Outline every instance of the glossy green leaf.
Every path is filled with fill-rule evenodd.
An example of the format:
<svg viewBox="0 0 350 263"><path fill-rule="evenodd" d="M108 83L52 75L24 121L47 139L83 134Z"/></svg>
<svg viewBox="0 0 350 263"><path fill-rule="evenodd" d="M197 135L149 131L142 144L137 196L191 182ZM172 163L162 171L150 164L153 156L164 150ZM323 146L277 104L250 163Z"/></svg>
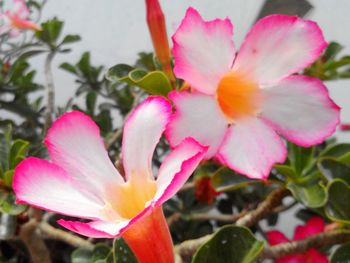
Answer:
<svg viewBox="0 0 350 263"><path fill-rule="evenodd" d="M288 143L288 147L289 153L288 158L290 162L290 165L295 168L294 169L297 175L305 175L308 171L311 168L313 159L314 147L304 148L291 143Z"/></svg>
<svg viewBox="0 0 350 263"><path fill-rule="evenodd" d="M209 241L202 245L194 256L192 263L248 263L253 262L262 250L264 246L264 242L258 241L248 228L235 226L225 226L218 231Z"/></svg>
<svg viewBox="0 0 350 263"><path fill-rule="evenodd" d="M63 40L62 39L61 45L63 44L67 44L76 42L81 40L81 37L78 35L66 35Z"/></svg>
<svg viewBox="0 0 350 263"><path fill-rule="evenodd" d="M350 144L346 143L342 143L340 144L334 144L329 146L321 152L319 156L322 157L330 157L339 158L345 154L349 153L350 151Z"/></svg>
<svg viewBox="0 0 350 263"><path fill-rule="evenodd" d="M106 75L107 79L114 82L116 81L120 82L124 82L130 85L137 86L143 89L151 94L157 95L161 95L166 96L172 89L171 83L166 75L161 71L156 71L148 72L142 69L135 69L129 65L123 64L119 64L111 68L110 68Z"/></svg>
<svg viewBox="0 0 350 263"><path fill-rule="evenodd" d="M15 202L16 198L14 194L13 193L9 193L1 192L0 195L0 210L3 214L4 213L12 215L16 215L20 214L26 210L27 208L27 206L22 204L16 204Z"/></svg>
<svg viewBox="0 0 350 263"><path fill-rule="evenodd" d="M52 47L55 47L57 41L61 33L63 26L63 22L57 19L58 18L54 18L52 19L47 21L41 24L42 30L35 33L36 37L47 44Z"/></svg>
<svg viewBox="0 0 350 263"><path fill-rule="evenodd" d="M86 97L86 103L87 113L91 116L93 116L95 111L96 104L97 98L97 93L93 91L91 92L89 92Z"/></svg>
<svg viewBox="0 0 350 263"><path fill-rule="evenodd" d="M245 176L237 174L237 173L226 167L222 167L217 171L214 174L212 178L212 185L216 191L221 192L229 191L233 191L246 186L253 183L261 183L261 181L257 180L252 180Z"/></svg>
<svg viewBox="0 0 350 263"><path fill-rule="evenodd" d="M332 180L337 178L342 179L350 185L350 167L332 158L321 158L318 163L318 167L322 174L326 176L328 180Z"/></svg>
<svg viewBox="0 0 350 263"><path fill-rule="evenodd" d="M348 184L344 181L340 179L336 179L329 184L327 189L328 193L328 200L325 206L325 211L328 217L333 220L336 221L345 223L350 224L350 208L349 204L350 196L350 188Z"/></svg>
<svg viewBox="0 0 350 263"><path fill-rule="evenodd" d="M3 178L5 183L7 187L12 187L12 183L14 174L14 170L12 169L13 170L8 170L5 172L4 173Z"/></svg>
<svg viewBox="0 0 350 263"><path fill-rule="evenodd" d="M75 250L71 255L71 262L74 263L114 263L112 249L108 246L102 243L98 244L97 244L93 250L91 250L80 248Z"/></svg>
<svg viewBox="0 0 350 263"><path fill-rule="evenodd" d="M122 238L116 238L114 241L113 247L114 255L114 263L122 263L126 262L131 263L138 263L138 261L129 247L126 243Z"/></svg>
<svg viewBox="0 0 350 263"><path fill-rule="evenodd" d="M273 167L279 172L277 173L279 173L284 176L287 177L288 180L293 180L291 181L297 180L298 176L293 168L287 165L280 165L278 164Z"/></svg>
<svg viewBox="0 0 350 263"><path fill-rule="evenodd" d="M60 66L60 68L65 70L73 74L77 74L77 70L76 70L75 66L68 63L62 63Z"/></svg>
<svg viewBox="0 0 350 263"><path fill-rule="evenodd" d="M287 187L292 193L295 198L300 202L305 205L312 208L320 207L324 205L327 200L327 193L322 178L319 173L314 173L300 178L296 181L292 181L288 182Z"/></svg>
<svg viewBox="0 0 350 263"><path fill-rule="evenodd" d="M29 146L29 142L19 139L18 139L13 142L13 143L10 150L9 161L9 167L10 169L14 169L18 163L24 159L27 153Z"/></svg>
<svg viewBox="0 0 350 263"><path fill-rule="evenodd" d="M350 242L345 244L344 244L337 248L332 254L330 258L330 263L349 263L350 261Z"/></svg>
<svg viewBox="0 0 350 263"><path fill-rule="evenodd" d="M343 48L339 43L335 42L330 42L327 47L322 56L322 60L325 62L330 61L328 60L333 60L339 53Z"/></svg>
<svg viewBox="0 0 350 263"><path fill-rule="evenodd" d="M91 259L93 255L93 251L85 249L79 248L80 249L76 249L71 255L71 262L74 263L90 263L90 259Z"/></svg>

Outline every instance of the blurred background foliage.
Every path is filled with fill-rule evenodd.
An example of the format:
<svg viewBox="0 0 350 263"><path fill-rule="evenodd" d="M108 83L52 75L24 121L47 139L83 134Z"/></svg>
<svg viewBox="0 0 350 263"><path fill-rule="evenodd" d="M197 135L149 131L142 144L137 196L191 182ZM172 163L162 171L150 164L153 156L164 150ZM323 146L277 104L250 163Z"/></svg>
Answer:
<svg viewBox="0 0 350 263"><path fill-rule="evenodd" d="M15 166L26 156L34 156L47 157L46 149L42 145L46 130L51 122L66 111L79 110L90 116L99 126L111 158L119 166L122 123L115 123L116 115L124 120L132 109L149 94L166 96L173 88L180 89L183 83L178 79L175 84L164 74L160 65L153 53L140 53L134 65L118 64L109 69L102 65L92 65L91 60L92 53L84 52L78 61L68 61L60 65L61 69L75 78L75 96L67 101L64 106L57 107L49 101L50 87L55 85L50 78L51 63L53 59L63 53L69 53L75 42L80 41L80 35L64 35L64 22L56 18L41 23L42 30L34 34L30 32L22 32L18 38L13 39L6 33L0 34L0 242L0 262L30 262L29 255L19 237L20 228L33 216L28 206L15 204L15 198L12 188L12 177ZM164 208L175 244L212 233L219 228L222 228L194 257L193 262L208 262L206 258L222 253L238 255L235 262L251 262L255 260L264 245L260 240L264 238L266 230L260 222L251 226L249 230L244 228L223 226L234 222L243 214L258 207L274 189L286 187L292 193L287 202L280 200L280 207L266 217L267 226L275 226L279 221L280 214L292 209L296 211L295 216L304 221L314 215L319 215L329 223L335 223L344 228L349 228L350 221L350 144L344 143L338 144L334 138L329 141L311 148L303 148L288 143L288 158L285 163L274 167L268 180L264 182L246 178L214 162L207 162L200 166L190 180L174 199L167 202ZM52 257L52 262L70 262L81 263L100 262L137 262L123 240L91 240L96 245L93 250L81 248L77 249L67 243L53 239L43 233L43 237ZM350 56L339 56L342 45L332 41L319 59L303 73L327 81L350 77ZM35 72L27 60L35 56L45 56L46 83L36 83ZM162 140L155 155L154 164L159 167L162 158L169 149L166 141ZM38 21L45 2L28 1L28 5ZM342 262L345 252L350 257L347 243L332 255L332 262ZM51 213L40 214L40 219L55 227L59 228L55 221L61 217ZM233 246L219 250L218 244L226 239ZM209 262L226 262L224 257L216 257ZM246 240L247 243L241 242L231 236Z"/></svg>

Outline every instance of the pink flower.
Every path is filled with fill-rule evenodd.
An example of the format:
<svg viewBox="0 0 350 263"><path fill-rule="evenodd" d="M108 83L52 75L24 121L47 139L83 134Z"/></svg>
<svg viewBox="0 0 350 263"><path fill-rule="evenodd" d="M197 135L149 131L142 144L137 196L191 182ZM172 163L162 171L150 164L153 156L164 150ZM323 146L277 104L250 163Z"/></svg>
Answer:
<svg viewBox="0 0 350 263"><path fill-rule="evenodd" d="M313 235L324 232L325 228L325 224L323 219L319 217L313 217L308 220L304 226L297 226L294 233L293 241L301 240ZM307 262L328 263L327 257L313 248L302 254L299 254L287 256L281 258L276 261L276 263L303 263ZM273 246L276 245L288 242L290 241L284 234L278 231L274 230L266 233L269 244Z"/></svg>
<svg viewBox="0 0 350 263"><path fill-rule="evenodd" d="M122 148L123 164L125 172L125 179L120 175L110 160L106 151L97 126L89 117L78 111L67 113L60 117L49 130L45 141L52 162L32 157L21 162L16 168L13 185L18 203L24 203L47 210L71 216L91 220L87 222L59 220L60 225L72 231L85 236L99 238L111 238L122 235L141 262L173 262L173 252L172 241L160 206L175 194L182 186L194 170L207 150L192 139L186 139L167 156L159 169L157 179L153 177L151 164L154 150L169 120L171 112L171 104L161 97L150 97L135 109L126 122L123 135Z"/></svg>
<svg viewBox="0 0 350 263"><path fill-rule="evenodd" d="M177 77L185 80L192 87L192 92L171 92L169 96L175 104L176 112L166 134L171 145L176 146L187 136L192 137L202 144L210 146L204 159L215 158L232 169L251 178L266 179L273 165L284 161L287 154L285 145L279 135L298 145L306 147L320 143L334 132L339 120L339 107L330 99L326 88L321 81L315 78L293 74L303 69L317 59L327 45L317 24L311 21L284 15L274 15L266 17L257 22L247 35L237 55L232 39L233 26L227 18L223 20L204 21L195 9L189 7L185 17L173 37L174 46L173 51L175 62L174 72Z"/></svg>
<svg viewBox="0 0 350 263"><path fill-rule="evenodd" d="M340 130L343 131L349 131L350 129L350 124L348 123L342 123L340 126Z"/></svg>
<svg viewBox="0 0 350 263"><path fill-rule="evenodd" d="M18 35L20 30L35 30L33 31L41 30L40 26L30 21L29 18L30 13L26 5L25 0L13 0L14 4L13 8L10 12L10 10L0 13L0 18L3 18L4 24L4 25L0 27L0 33L6 32L10 31L10 35L12 36L16 36Z"/></svg>

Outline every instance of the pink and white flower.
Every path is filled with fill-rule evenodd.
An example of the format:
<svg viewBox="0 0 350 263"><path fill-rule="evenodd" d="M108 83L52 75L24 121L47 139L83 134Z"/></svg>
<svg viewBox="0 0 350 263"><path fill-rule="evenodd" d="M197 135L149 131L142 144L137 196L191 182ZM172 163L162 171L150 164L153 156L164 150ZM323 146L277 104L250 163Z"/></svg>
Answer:
<svg viewBox="0 0 350 263"><path fill-rule="evenodd" d="M186 139L167 156L160 167L157 178L153 177L151 164L153 152L169 120L171 113L171 104L166 100L160 97L149 97L135 109L126 122L123 135L122 148L123 163L125 174L125 178L119 173L110 160L106 151L97 126L89 117L78 111L67 113L57 119L49 130L45 141L50 155L51 161L31 157L21 162L16 168L13 185L18 203L25 203L36 207L79 218L91 220L87 222L59 220L60 225L72 231L85 236L99 238L111 238L122 235L126 240L138 258L140 262L172 262L173 252L171 239L165 219L160 206L175 194L183 185L202 159L207 149L192 139Z"/></svg>
<svg viewBox="0 0 350 263"><path fill-rule="evenodd" d="M32 30L36 31L41 30L41 27L38 25L29 20L29 17L30 13L27 6L25 2L25 0L13 0L13 6L12 10L8 10L4 12L0 12L0 19L2 19L3 23L4 24L0 26L0 33L9 32L11 36L16 36L18 35L20 30Z"/></svg>
<svg viewBox="0 0 350 263"><path fill-rule="evenodd" d="M172 146L176 146L186 137L190 136L209 148L205 156L206 159L215 158L232 169L251 178L266 179L273 165L284 161L287 154L285 145L279 135L296 144L306 147L320 143L334 132L339 120L339 108L329 97L327 89L321 81L315 78L299 75L293 75L315 61L327 45L320 29L315 22L291 16L281 15L274 15L266 17L257 22L247 35L237 55L232 39L233 27L229 19L205 21L195 9L189 7L185 17L173 37L173 52L175 63L174 71L176 76L186 81L192 87L192 92L171 92L169 97L174 103L176 112L166 132L166 136Z"/></svg>

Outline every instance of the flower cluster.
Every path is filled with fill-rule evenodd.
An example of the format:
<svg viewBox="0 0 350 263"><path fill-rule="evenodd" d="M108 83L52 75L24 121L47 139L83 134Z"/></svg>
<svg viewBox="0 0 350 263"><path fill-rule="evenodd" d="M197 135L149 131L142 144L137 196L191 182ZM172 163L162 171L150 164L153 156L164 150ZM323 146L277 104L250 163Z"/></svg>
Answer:
<svg viewBox="0 0 350 263"><path fill-rule="evenodd" d="M320 80L296 74L315 61L326 46L321 30L314 22L290 16L274 15L261 20L251 29L237 54L232 40L233 27L229 19L205 21L195 9L189 8L185 17L173 37L174 72L177 78L184 80L191 87L185 91L172 91L167 97L149 97L136 108L125 122L122 143L122 160L125 176L121 175L110 160L97 126L87 115L77 111L66 113L56 120L48 132L45 141L51 161L31 157L21 162L15 170L13 185L18 202L82 219L89 222L58 220L60 225L72 231L88 237L103 238L123 237L141 262L173 262L173 248L170 234L161 207L163 203L176 194L202 160L214 159L234 170L251 178L267 179L273 164L284 162L287 154L285 143L280 136L296 144L307 147L321 142L333 133L339 121L339 107L330 99L327 89ZM157 5L155 9L149 8L148 21L158 55L164 65L170 65L164 20L157 1L146 1ZM18 8L13 12L6 11L2 16L8 19L11 30L28 29L39 30L38 26L28 20L28 11L23 0L14 0ZM161 165L157 176L153 176L152 155L163 133L167 139L172 149ZM209 178L202 178L197 184L197 197L209 203L217 193L212 189ZM288 241L280 232L269 232L269 242L273 244ZM318 222L311 221L306 226L297 228L295 239L299 239L310 233L309 224ZM317 251L311 250L305 256L316 255L322 257ZM157 22L162 21L161 32L157 32ZM153 249L143 249L144 242Z"/></svg>
<svg viewBox="0 0 350 263"><path fill-rule="evenodd" d="M14 37L18 35L21 30L32 30L36 31L41 30L40 26L36 24L29 20L29 15L30 13L26 4L24 0L13 0L14 5L12 9L3 12L2 13L0 9L0 19L2 19L3 25L0 25L0 33L10 32L10 36Z"/></svg>

